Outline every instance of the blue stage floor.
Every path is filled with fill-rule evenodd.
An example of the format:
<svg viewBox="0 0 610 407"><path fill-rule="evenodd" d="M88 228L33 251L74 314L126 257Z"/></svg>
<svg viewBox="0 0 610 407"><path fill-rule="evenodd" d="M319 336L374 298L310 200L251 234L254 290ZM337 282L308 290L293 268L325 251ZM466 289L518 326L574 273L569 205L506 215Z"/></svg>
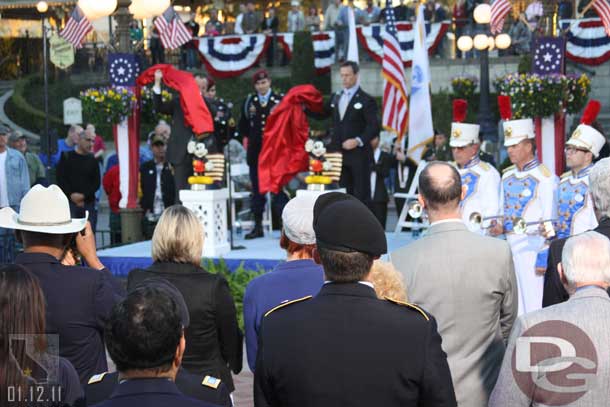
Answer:
<svg viewBox="0 0 610 407"><path fill-rule="evenodd" d="M267 271L271 270L286 257L285 251L279 247L279 232L275 232L270 236L268 235L264 238L250 240L236 239L234 244L245 246L245 250L234 250L222 257L231 271L235 270L242 264L247 269L263 269ZM150 256L151 250L151 240L99 251L98 255L102 263L116 276L126 277L130 270L137 268L146 268L153 262ZM391 233L386 233L389 252L405 245L412 240L411 233L402 233L398 235Z"/></svg>

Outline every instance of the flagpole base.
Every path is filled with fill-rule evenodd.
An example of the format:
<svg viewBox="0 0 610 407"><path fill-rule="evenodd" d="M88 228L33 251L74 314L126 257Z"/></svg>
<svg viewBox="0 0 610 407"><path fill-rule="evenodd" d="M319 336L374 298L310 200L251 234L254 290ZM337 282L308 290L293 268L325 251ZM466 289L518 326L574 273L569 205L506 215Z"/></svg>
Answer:
<svg viewBox="0 0 610 407"><path fill-rule="evenodd" d="M121 240L123 244L138 242L143 240L142 229L142 218L143 212L142 208L120 208L121 228Z"/></svg>

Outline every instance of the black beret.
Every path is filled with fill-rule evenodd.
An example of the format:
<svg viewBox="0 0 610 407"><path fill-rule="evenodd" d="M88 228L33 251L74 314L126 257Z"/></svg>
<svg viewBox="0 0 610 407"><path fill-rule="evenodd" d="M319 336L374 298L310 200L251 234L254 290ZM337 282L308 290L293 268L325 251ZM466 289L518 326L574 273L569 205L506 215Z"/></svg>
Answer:
<svg viewBox="0 0 610 407"><path fill-rule="evenodd" d="M375 256L379 256L387 252L387 243L384 229L380 223L367 206L352 196L347 194L335 192L321 195L316 201L314 208L314 217L313 222L317 246L323 248L345 252L358 252L365 253Z"/></svg>
<svg viewBox="0 0 610 407"><path fill-rule="evenodd" d="M168 294L176 303L178 307L182 325L185 328L189 327L190 321L189 311L183 296L179 290L171 283L165 279L160 277L156 277L152 278L148 278L136 284L129 292L130 293L139 289L146 288L152 288L161 290Z"/></svg>

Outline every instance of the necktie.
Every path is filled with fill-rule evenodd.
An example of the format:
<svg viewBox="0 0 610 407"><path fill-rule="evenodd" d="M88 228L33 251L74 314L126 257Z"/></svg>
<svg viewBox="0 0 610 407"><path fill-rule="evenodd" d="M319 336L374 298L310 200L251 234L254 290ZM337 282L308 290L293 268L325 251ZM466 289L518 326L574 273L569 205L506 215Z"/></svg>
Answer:
<svg viewBox="0 0 610 407"><path fill-rule="evenodd" d="M342 120L346 111L348 104L349 101L348 96L348 92L344 90L339 101L339 111L341 120Z"/></svg>

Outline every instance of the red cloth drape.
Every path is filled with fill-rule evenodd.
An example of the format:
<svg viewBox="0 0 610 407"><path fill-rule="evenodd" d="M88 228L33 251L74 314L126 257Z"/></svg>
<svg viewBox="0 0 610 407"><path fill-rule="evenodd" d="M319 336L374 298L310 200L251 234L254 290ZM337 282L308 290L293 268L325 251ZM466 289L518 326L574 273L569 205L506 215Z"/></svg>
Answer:
<svg viewBox="0 0 610 407"><path fill-rule="evenodd" d="M186 124L192 128L194 134L198 135L204 133L213 132L214 129L213 120L196 83L194 77L191 73L175 69L172 65L166 64L157 64L147 69L138 77L136 81L138 88L153 82L155 70L160 69L163 73L163 81L165 85L175 90L179 93L181 106L184 114L184 120Z"/></svg>
<svg viewBox="0 0 610 407"><path fill-rule="evenodd" d="M291 89L269 116L265 128L262 148L259 158L258 172L259 182L259 189L261 193L272 192L277 194L297 173L308 170L308 153L303 149L309 134L309 126L303 107L313 112L321 112L323 107L323 99L321 94L313 85L299 85Z"/></svg>

